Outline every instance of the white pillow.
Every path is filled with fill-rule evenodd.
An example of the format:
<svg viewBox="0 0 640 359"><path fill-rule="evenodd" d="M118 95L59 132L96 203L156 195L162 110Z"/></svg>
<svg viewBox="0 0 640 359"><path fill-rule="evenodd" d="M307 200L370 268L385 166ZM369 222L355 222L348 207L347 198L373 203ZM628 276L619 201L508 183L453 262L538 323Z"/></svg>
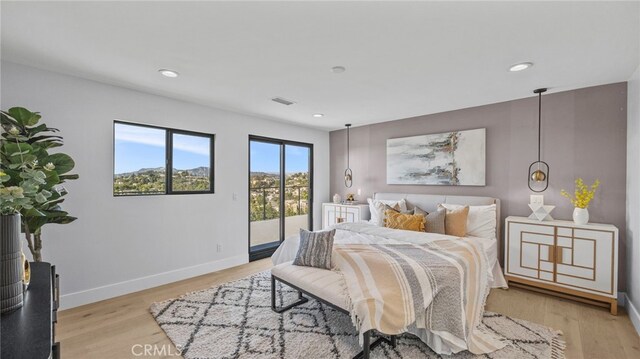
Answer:
<svg viewBox="0 0 640 359"><path fill-rule="evenodd" d="M469 206L469 210L467 222L467 235L476 237L492 239L496 239L496 204L491 205L477 206ZM463 205L451 204L444 204L443 202L442 206L449 210L452 210L464 207Z"/></svg>
<svg viewBox="0 0 640 359"><path fill-rule="evenodd" d="M384 226L384 219L385 205L389 205L391 207L399 206L401 212L403 211L407 211L407 208L405 199L397 200L374 200L368 197L367 202L368 200L371 216L370 224L371 223L378 226Z"/></svg>

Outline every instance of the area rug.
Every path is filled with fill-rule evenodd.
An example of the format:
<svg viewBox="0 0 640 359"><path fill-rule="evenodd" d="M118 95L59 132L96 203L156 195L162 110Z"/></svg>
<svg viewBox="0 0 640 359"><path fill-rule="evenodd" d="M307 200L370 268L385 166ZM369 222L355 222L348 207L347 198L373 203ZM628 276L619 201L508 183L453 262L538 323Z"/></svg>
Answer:
<svg viewBox="0 0 640 359"><path fill-rule="evenodd" d="M360 351L357 334L349 316L313 300L281 314L274 313L270 307L270 275L267 271L236 281L185 295L179 298L153 304L149 310L158 323L186 359L206 359L240 358L263 359L280 358L284 359L351 358ZM508 344L505 348L487 355L477 356L465 351L446 358L452 358L559 359L564 358L564 342L559 338L560 332L544 326L494 313L486 312L482 321L488 328L503 337ZM397 348L384 344L371 351L371 359L392 358L443 358L414 336L407 334L398 338ZM290 303L297 298L297 292L279 284L278 303Z"/></svg>

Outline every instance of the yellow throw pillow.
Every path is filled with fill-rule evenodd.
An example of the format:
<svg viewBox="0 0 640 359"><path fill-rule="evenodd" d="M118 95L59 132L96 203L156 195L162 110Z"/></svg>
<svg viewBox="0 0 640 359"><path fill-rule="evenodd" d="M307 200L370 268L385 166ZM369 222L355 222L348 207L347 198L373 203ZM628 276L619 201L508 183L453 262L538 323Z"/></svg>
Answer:
<svg viewBox="0 0 640 359"><path fill-rule="evenodd" d="M398 229L425 232L425 217L421 215L404 214L396 212L393 210L386 210L385 227L393 229Z"/></svg>
<svg viewBox="0 0 640 359"><path fill-rule="evenodd" d="M460 237L465 237L467 233L467 221L469 210L469 206L466 206L452 210L446 209L445 222L445 234ZM439 204L438 208L446 208Z"/></svg>

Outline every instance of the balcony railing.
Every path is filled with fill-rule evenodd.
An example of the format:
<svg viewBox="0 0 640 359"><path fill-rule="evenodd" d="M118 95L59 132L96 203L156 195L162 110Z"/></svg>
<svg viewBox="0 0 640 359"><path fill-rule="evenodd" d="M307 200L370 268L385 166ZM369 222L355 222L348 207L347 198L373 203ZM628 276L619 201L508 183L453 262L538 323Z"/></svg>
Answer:
<svg viewBox="0 0 640 359"><path fill-rule="evenodd" d="M271 190L278 190L281 188L278 186L271 187L260 187L250 188L250 196L255 192L259 193L262 192L262 203L261 208L262 210L262 214L261 218L254 218L253 213L251 213L251 221L262 221L270 219L273 219L273 217L267 217L267 193ZM302 199L302 193L301 189L308 189L308 186L285 186L285 194L287 189L293 189L298 192L296 196L297 198L297 209L296 213L290 215L298 215L307 214L308 211L302 212L302 201L308 201L308 199ZM271 206L277 211L279 211L279 206ZM285 198L285 203L289 200ZM296 201L296 198L292 199ZM253 211L253 208L250 209Z"/></svg>

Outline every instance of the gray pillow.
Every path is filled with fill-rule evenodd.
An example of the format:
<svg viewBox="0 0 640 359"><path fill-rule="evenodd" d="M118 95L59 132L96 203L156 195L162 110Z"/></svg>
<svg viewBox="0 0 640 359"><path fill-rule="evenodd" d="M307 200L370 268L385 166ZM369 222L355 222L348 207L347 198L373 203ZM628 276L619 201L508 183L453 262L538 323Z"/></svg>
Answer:
<svg viewBox="0 0 640 359"><path fill-rule="evenodd" d="M423 210L419 207L415 206L413 210L414 212L414 214L418 214L423 215L426 217L429 213L428 212Z"/></svg>
<svg viewBox="0 0 640 359"><path fill-rule="evenodd" d="M386 210L390 210L394 211L398 213L405 214L409 214L413 215L414 213L414 209L403 211L385 204L385 213L386 211ZM416 213L414 214L419 214L417 213Z"/></svg>
<svg viewBox="0 0 640 359"><path fill-rule="evenodd" d="M445 226L446 208L438 208L437 211L432 212L425 215L426 220L425 223L425 231L431 233L445 234Z"/></svg>
<svg viewBox="0 0 640 359"><path fill-rule="evenodd" d="M329 231L311 232L300 228L300 243L299 248L293 263L294 265L320 268L325 269L331 269L331 257L335 233L335 229Z"/></svg>

